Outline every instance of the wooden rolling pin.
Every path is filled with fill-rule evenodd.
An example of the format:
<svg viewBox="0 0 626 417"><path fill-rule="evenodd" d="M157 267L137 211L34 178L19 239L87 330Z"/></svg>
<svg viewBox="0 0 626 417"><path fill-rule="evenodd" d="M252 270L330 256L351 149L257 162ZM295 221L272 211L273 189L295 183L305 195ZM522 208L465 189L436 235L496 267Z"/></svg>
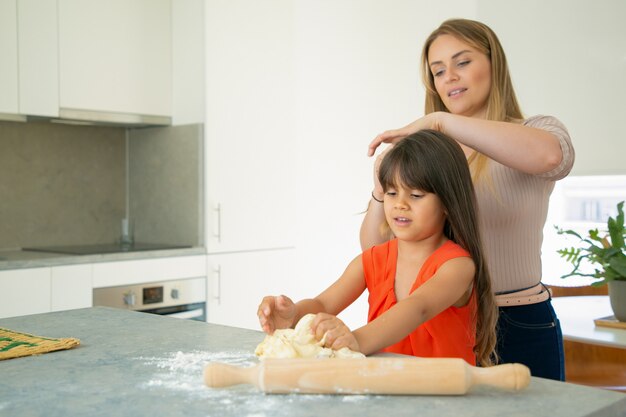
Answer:
<svg viewBox="0 0 626 417"><path fill-rule="evenodd" d="M530 381L530 371L526 366L519 364L507 364L484 368L471 366L461 359L449 358L415 358L375 357L360 359L267 359L254 366L246 367L238 367L221 363L211 363L206 366L204 372L204 383L210 387L224 387L241 384L252 384L267 393L278 394L292 393L315 394L384 394L407 395L461 395L467 393L473 386L484 385L517 392L527 387Z"/></svg>

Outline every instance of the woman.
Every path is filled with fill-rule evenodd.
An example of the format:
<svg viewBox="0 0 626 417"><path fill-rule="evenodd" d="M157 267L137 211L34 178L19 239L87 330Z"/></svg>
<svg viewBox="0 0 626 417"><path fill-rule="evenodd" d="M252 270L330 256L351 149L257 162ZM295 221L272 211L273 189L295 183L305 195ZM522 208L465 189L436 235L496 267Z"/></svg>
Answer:
<svg viewBox="0 0 626 417"><path fill-rule="evenodd" d="M441 130L460 144L469 162L477 195L481 228L487 260L500 313L498 324L498 353L501 363L518 362L530 367L532 375L564 381L563 347L559 322L551 305L549 293L541 283L541 247L550 194L556 181L568 175L574 161L574 150L566 128L555 117L539 116L524 119L516 99L503 50L496 36L490 28L480 22L454 18L445 22L428 37L422 52L423 81L426 88L425 116L400 129L387 131L377 136L368 147L370 157L381 143L396 143L408 135L422 129ZM380 224L384 222L382 204L383 196L381 184L376 181L370 204L361 228L361 247L365 249L391 238L380 234Z"/></svg>

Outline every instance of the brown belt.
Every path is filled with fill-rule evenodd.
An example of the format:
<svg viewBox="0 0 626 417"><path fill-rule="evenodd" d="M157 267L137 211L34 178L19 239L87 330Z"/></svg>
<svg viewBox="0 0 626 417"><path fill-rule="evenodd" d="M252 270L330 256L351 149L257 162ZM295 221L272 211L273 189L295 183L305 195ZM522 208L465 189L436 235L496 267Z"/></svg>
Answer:
<svg viewBox="0 0 626 417"><path fill-rule="evenodd" d="M550 297L550 291L547 289L540 283L530 288L512 293L502 294L495 296L496 304L501 307L512 306L517 306L534 304L548 300Z"/></svg>

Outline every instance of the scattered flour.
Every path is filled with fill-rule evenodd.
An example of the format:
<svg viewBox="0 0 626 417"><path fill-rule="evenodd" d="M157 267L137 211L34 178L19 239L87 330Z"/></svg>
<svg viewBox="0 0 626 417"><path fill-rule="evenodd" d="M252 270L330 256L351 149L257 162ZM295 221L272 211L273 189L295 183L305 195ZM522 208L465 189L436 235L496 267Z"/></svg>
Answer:
<svg viewBox="0 0 626 417"><path fill-rule="evenodd" d="M148 388L153 387L161 387L177 391L186 391L192 393L196 393L203 394L212 391L203 384L203 370L207 363L212 362L220 362L240 366L250 366L257 362L254 355L244 352L235 351L229 352L214 352L202 351L184 352L178 351L164 357L140 357L136 359L145 363L146 365L154 367L158 370L153 376L153 378L145 383L144 387Z"/></svg>
<svg viewBox="0 0 626 417"><path fill-rule="evenodd" d="M219 405L220 410L234 412L238 415L249 417L276 417L282 414L276 412L283 409L286 404L307 407L312 403L319 401L319 395L303 395L299 394L279 395L267 395L250 385L241 385L225 388L213 389L204 385L203 376L204 367L210 362L220 362L243 367L257 364L258 360L252 353L240 351L217 352L203 351L182 352L178 351L159 357L139 357L134 359L138 362L153 368L154 372L149 380L140 385L140 389L151 390L164 390L179 395L183 394L191 398L207 400L207 404ZM363 395L349 395L347 396L332 396L339 402L356 402L367 401L370 397Z"/></svg>

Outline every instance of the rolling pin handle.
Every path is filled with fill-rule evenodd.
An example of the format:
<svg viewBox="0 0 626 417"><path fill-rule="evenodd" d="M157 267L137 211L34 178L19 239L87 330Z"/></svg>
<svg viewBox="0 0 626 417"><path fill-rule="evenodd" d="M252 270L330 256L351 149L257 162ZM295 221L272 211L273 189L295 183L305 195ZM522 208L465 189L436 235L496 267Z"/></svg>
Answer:
<svg viewBox="0 0 626 417"><path fill-rule="evenodd" d="M529 385L531 376L529 368L524 365L517 363L511 364L505 364L484 368L472 367L471 377L472 385L486 385L510 391L521 391Z"/></svg>

